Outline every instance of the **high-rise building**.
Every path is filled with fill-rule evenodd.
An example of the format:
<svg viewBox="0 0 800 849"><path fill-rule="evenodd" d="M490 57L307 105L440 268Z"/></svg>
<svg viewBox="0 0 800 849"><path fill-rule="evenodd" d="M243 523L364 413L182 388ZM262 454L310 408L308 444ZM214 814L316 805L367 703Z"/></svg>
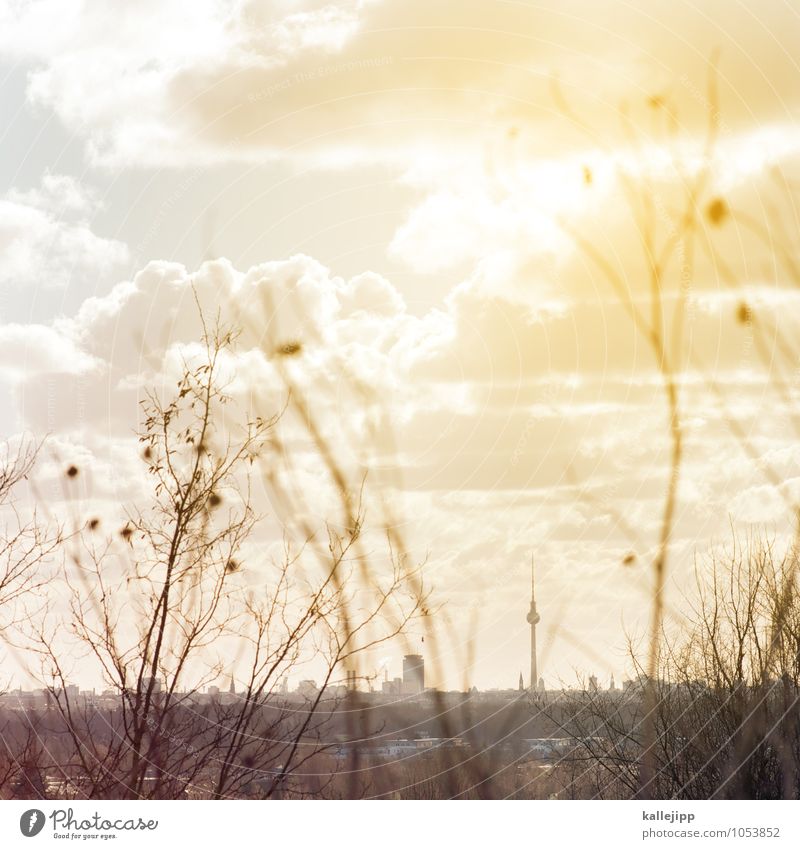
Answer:
<svg viewBox="0 0 800 849"><path fill-rule="evenodd" d="M536 607L535 596L535 591L534 560L532 555L531 560L531 597L529 613L526 618L531 630L530 665L530 688L531 692L536 691L539 680L537 665L536 626L541 620Z"/></svg>
<svg viewBox="0 0 800 849"><path fill-rule="evenodd" d="M417 654L405 655L403 661L403 694L417 694L423 692L424 688L424 660L422 656Z"/></svg>

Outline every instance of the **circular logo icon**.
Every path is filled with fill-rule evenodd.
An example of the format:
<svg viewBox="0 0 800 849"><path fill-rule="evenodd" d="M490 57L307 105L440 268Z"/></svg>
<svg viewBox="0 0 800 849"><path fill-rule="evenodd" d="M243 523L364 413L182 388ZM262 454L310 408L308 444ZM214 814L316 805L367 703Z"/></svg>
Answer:
<svg viewBox="0 0 800 849"><path fill-rule="evenodd" d="M22 834L28 837L32 837L38 835L44 827L45 821L45 815L41 810L35 809L30 809L23 813L20 819L20 829Z"/></svg>

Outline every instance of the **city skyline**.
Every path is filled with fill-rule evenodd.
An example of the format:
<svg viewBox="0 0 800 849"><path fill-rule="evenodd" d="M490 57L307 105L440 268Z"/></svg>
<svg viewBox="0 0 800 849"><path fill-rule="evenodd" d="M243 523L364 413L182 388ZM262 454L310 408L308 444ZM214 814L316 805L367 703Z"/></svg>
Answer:
<svg viewBox="0 0 800 849"><path fill-rule="evenodd" d="M529 609L525 619L530 628L529 663L530 674L523 688L528 692L531 688L531 681L535 679L537 683L536 690L550 689L556 691L572 687L575 684L585 684L590 678L596 680L595 669L576 670L573 680L552 680L550 688L544 687L544 679L539 671L535 630L541 620L536 603L534 554L531 554L531 596ZM384 658L378 667L357 674L355 670L346 669L342 671L343 677L332 682L332 687L346 690L351 688L351 674L354 682L352 688L368 692L379 692L379 685L389 681L389 658ZM521 685L503 687L499 681L490 681L478 687L476 682L470 682L461 690L453 690L464 692L474 688L481 692L489 692L499 690L519 690ZM234 672L228 671L219 678L219 683L227 679L232 687L236 681ZM15 692L22 689L22 684L13 685L13 676L8 683L8 692ZM313 678L296 675L294 681L298 684L313 682ZM605 677L614 689L615 672L611 669ZM94 686L81 688L80 692L95 692L101 688ZM221 684L209 684L208 686L219 692ZM622 681L630 680L623 672L617 676ZM391 682L403 681L403 678L393 676ZM405 657L425 657L421 654L412 654ZM434 685L431 689L443 689ZM524 680L520 670L520 681ZM39 685L32 690L42 689Z"/></svg>

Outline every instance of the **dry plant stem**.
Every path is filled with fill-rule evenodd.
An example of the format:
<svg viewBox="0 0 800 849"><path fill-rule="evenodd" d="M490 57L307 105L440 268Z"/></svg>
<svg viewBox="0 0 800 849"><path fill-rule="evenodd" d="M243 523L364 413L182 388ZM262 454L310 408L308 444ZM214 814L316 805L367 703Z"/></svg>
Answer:
<svg viewBox="0 0 800 849"><path fill-rule="evenodd" d="M360 529L364 521L362 513L367 472L364 464L357 469L358 480L353 486L349 482L350 476L323 431L322 424L313 413L303 389L293 377L288 363L305 349L302 342L294 340L289 344L281 338L270 338L262 347L271 358L287 392L288 407L294 410L305 429L334 490L338 495L342 513L341 523L347 533L350 528L354 531L354 559L359 563L361 580L368 584L374 582L369 556L363 550ZM381 508L380 524L385 532L392 561L403 564L403 583L414 611L414 619L419 615L425 630L429 652L438 664L438 632L431 626L430 596L422 580L422 569L404 566L412 560L404 540L385 500L378 497ZM290 493L271 470L265 470L265 475L286 515L304 516L307 512L299 493ZM375 404L377 399L352 373L346 364L341 364L343 383L364 406ZM327 554L318 543L312 529L301 519L301 533L313 546L321 563ZM265 292L261 306L264 320L269 326L276 309ZM346 612L342 624L342 639L345 644L353 640L353 631ZM355 726L356 713L350 710L347 715L349 724L348 735L354 740L358 730ZM485 775L475 772L475 763L464 765L472 773L476 785L484 781ZM335 586L339 587L339 570L334 568L328 576ZM288 454L275 436L278 454L285 458ZM439 714L446 715L438 695L434 695ZM393 629L397 634L405 636L400 622L394 622ZM379 443L375 432L366 442L371 445ZM240 321L252 323L252 316L241 315ZM434 677L441 678L441 671L434 668ZM358 492L358 500L353 497L353 492ZM279 337L281 328L273 332ZM351 793L355 794L356 788L351 786Z"/></svg>
<svg viewBox="0 0 800 849"><path fill-rule="evenodd" d="M258 521L251 507L248 469L255 461L274 468L266 453L282 448L273 431L280 414L246 421L235 439L237 424L221 413L231 400L219 382L221 355L235 343L235 334L204 322L205 358L198 364L185 363L173 398L166 400L151 392L144 402L144 430L140 439L154 493L150 505L132 510L116 538L103 541L95 523L78 517L63 574L70 607L68 617L54 608L30 626L30 646L42 663L49 690L59 755L45 758L42 772L77 798L224 798L244 795L301 797L326 793L336 775L304 779L305 769L332 746L326 732L340 705L326 688L337 683L339 672L388 640L399 638L426 609L420 569L397 555L388 531L389 569L377 574L361 544L365 515L362 486L351 498L333 455L315 424L310 428L319 452L327 457L345 513L341 532L328 523L326 547L310 527L298 551L286 542L283 562L271 562L266 591L242 583L242 551ZM119 702L107 715L67 690L73 651L93 661ZM279 682L310 658L324 664L323 680L315 696L304 704L290 703L279 695ZM217 645L235 651L240 681L236 700L220 701L201 693L226 670ZM301 563L309 556L317 557L322 575L310 578Z"/></svg>
<svg viewBox="0 0 800 849"><path fill-rule="evenodd" d="M698 205L709 180L711 159L719 130L716 59L712 56L708 85L708 121L703 164L693 177L684 174L679 159L673 157L673 164L682 179L685 192L682 212L672 217L664 208L661 213L667 216L668 231L661 246L657 246L655 196L646 167L641 168L639 182L622 175L634 223L640 236L649 278L649 317L638 307L623 277L598 249L571 227L566 227L580 248L607 280L631 319L636 330L650 346L660 375L667 408L670 451L667 482L655 555L652 562L652 599L649 655L646 669L644 746L642 754L639 784L639 795L647 796L654 772L653 753L655 739L658 694L656 680L660 638L664 620L664 593L668 571L669 548L675 519L683 450L683 441L678 376L681 366L686 302L694 271L694 245L698 221ZM668 341L664 310L664 301L668 269L680 247L683 247L678 289L672 319L672 336ZM632 149L637 149L640 138L623 107L623 127ZM591 135L590 131L563 102L562 94L556 92L566 116ZM671 130L676 126L676 109L669 114Z"/></svg>

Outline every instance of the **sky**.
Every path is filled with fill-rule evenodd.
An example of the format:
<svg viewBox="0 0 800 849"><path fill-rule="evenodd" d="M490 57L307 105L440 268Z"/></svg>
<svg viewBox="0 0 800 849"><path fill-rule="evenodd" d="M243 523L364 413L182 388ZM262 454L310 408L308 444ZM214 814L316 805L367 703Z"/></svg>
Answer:
<svg viewBox="0 0 800 849"><path fill-rule="evenodd" d="M362 464L366 415L351 391L354 382L380 403L377 444L369 460L448 620L441 686L512 687L528 665L529 562L536 556L542 675L552 685L594 673L604 682L627 675L626 636L644 628L671 448L662 378L648 338L631 320L630 305L650 316L647 249L671 242L687 188L704 172L694 244L678 240L660 290L680 392L685 446L668 572L669 617L679 621L695 562L737 533L763 529L782 539L790 533L800 480L795 408L800 388L792 341L799 312L795 191L800 184L800 19L791 2L520 0L248 0L112 4L88 0L2 0L0 18L0 425L3 433L49 435L36 489L54 503L65 497L58 480L62 463L81 460L84 507L111 513L139 497L135 431L143 388L173 375L176 353L197 341L191 294L233 316L250 315L262 294L277 306L265 324L305 346L294 366L346 456ZM265 332L246 339L234 368L244 393L278 405L263 342ZM320 474L309 456L298 472L312 492ZM685 316L683 335L673 333L677 309ZM391 656L390 674L400 674L399 650Z"/></svg>

